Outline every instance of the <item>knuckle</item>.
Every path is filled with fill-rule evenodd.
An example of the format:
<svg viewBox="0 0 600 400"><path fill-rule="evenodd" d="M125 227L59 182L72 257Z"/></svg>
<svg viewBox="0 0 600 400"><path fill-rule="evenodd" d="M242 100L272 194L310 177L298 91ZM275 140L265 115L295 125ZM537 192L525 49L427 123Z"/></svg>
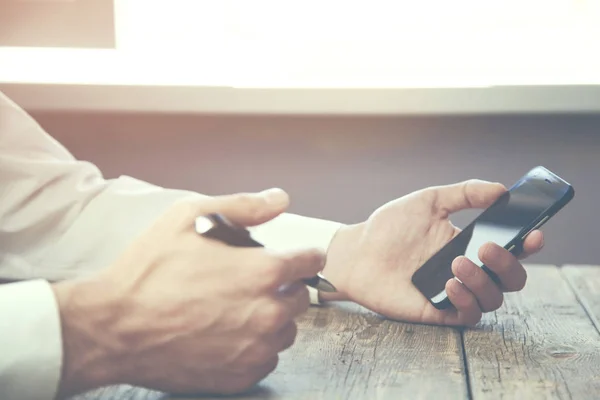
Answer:
<svg viewBox="0 0 600 400"><path fill-rule="evenodd" d="M325 263L325 254L321 250L317 249L310 249L305 251L305 261L307 266L318 271L322 269Z"/></svg>
<svg viewBox="0 0 600 400"><path fill-rule="evenodd" d="M307 306L307 308L310 304L310 297L309 290L305 284L300 284L300 287L296 295L296 302L300 303Z"/></svg>
<svg viewBox="0 0 600 400"><path fill-rule="evenodd" d="M298 288L298 292L295 296L294 300L299 312L302 313L309 309L310 305L310 296L308 288L306 286L302 285L302 286L299 290Z"/></svg>
<svg viewBox="0 0 600 400"><path fill-rule="evenodd" d="M478 184L482 183L482 181L478 179L467 179L462 182L462 190L465 198L467 199L474 198L480 199L484 196L483 195L480 191L476 190Z"/></svg>
<svg viewBox="0 0 600 400"><path fill-rule="evenodd" d="M282 350L286 349L292 346L295 342L297 336L298 330L296 323L292 322L288 328L286 330L284 334Z"/></svg>
<svg viewBox="0 0 600 400"><path fill-rule="evenodd" d="M194 202L189 199L184 199L177 202L174 206L175 212L182 218L193 218L197 217L197 206Z"/></svg>
<svg viewBox="0 0 600 400"><path fill-rule="evenodd" d="M270 254L265 257L260 259L258 262L260 265L256 269L261 271L261 279L267 287L271 287L278 284L283 279L287 262L284 257L276 256Z"/></svg>
<svg viewBox="0 0 600 400"><path fill-rule="evenodd" d="M174 223L178 226L182 225L193 224L195 218L199 216L197 204L189 199L180 199L171 206L167 211L165 220L170 224Z"/></svg>
<svg viewBox="0 0 600 400"><path fill-rule="evenodd" d="M287 315L286 311L284 307L278 303L272 303L271 305L266 307L260 315L257 324L259 328L259 332L264 334L268 334L278 330L284 325L287 319Z"/></svg>
<svg viewBox="0 0 600 400"><path fill-rule="evenodd" d="M426 189L422 189L419 193L419 195L422 200L422 204L426 204L431 205L435 208L437 208L439 195L438 197L437 187L431 187Z"/></svg>
<svg viewBox="0 0 600 400"><path fill-rule="evenodd" d="M261 341L252 346L252 356L248 363L250 367L255 367L263 364L273 356L276 352L273 347L269 342Z"/></svg>

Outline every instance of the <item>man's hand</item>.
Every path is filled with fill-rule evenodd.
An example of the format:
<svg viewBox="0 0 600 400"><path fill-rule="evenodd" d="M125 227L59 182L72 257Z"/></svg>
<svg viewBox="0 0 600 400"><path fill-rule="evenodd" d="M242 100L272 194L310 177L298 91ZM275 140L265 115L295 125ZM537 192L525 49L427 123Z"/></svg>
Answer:
<svg viewBox="0 0 600 400"><path fill-rule="evenodd" d="M452 264L453 273L463 284L452 278L446 285L446 290L454 308L439 311L418 291L411 281L413 273L426 261L457 234L461 231L450 223L449 217L451 213L470 208L485 208L492 204L506 189L502 184L472 180L452 185L433 187L418 191L391 202L376 210L366 222L341 228L332 241L324 274L340 290L339 294L321 294L324 299L349 299L390 318L413 322L450 325L474 325L480 320L483 312L493 311L502 305L504 292L522 290L526 281L526 271L515 256L500 246L490 243L483 245L478 254L481 261L499 277L501 285L497 285L485 272L465 257L458 257ZM523 245L523 257L539 251L543 244L543 237L540 231L534 231L528 235Z"/></svg>
<svg viewBox="0 0 600 400"><path fill-rule="evenodd" d="M110 267L99 274L81 281L64 282L54 285L61 316L65 354L60 397L107 385L124 383L168 392L183 393L197 392L232 393L247 389L269 374L277 365L279 353L293 344L297 330L293 319L309 307L309 292L299 280L313 276L324 267L324 254L313 250L276 254L263 248L234 248L200 236L193 230L196 216L215 212L222 213L234 222L246 226L261 224L275 217L287 208L289 200L284 192L275 190L256 195L233 195L183 202L175 206L129 247L127 251Z"/></svg>

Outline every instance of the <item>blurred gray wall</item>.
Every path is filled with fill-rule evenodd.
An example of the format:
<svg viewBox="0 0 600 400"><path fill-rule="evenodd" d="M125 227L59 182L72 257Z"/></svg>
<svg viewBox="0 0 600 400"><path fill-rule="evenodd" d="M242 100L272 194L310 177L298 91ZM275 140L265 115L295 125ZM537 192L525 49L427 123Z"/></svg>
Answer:
<svg viewBox="0 0 600 400"><path fill-rule="evenodd" d="M574 184L576 195L570 205L546 225L546 247L542 253L531 258L531 262L562 264L567 263L600 264L597 208L600 195L600 116L499 116L396 118L289 117L96 115L35 114L45 128L79 157L96 163L108 177L127 174L164 186L189 189L211 194L258 190L273 186L283 187L292 195L293 212L350 223L362 220L378 206L394 198L426 186L449 183L475 177L511 184L531 167L541 163ZM462 213L453 220L462 227L474 213Z"/></svg>

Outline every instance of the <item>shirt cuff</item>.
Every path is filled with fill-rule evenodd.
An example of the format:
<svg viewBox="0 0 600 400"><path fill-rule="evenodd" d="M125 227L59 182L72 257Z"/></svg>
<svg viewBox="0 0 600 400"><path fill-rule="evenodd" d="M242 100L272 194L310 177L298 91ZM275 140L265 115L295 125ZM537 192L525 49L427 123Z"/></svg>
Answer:
<svg viewBox="0 0 600 400"><path fill-rule="evenodd" d="M317 305L321 304L321 302L319 298L319 292L316 288L309 286L307 286L308 292L309 290L309 295L310 303L313 305Z"/></svg>
<svg viewBox="0 0 600 400"><path fill-rule="evenodd" d="M287 251L302 248L317 248L326 252L329 247L331 241L336 233L342 226L342 224L331 221L301 216L295 214L285 213L264 224L254 227L249 228L253 238L262 243L265 247L274 249L280 251ZM311 304L320 304L318 292L315 288L308 287L309 291Z"/></svg>
<svg viewBox="0 0 600 400"><path fill-rule="evenodd" d="M0 386L3 398L15 400L53 399L57 391L61 373L62 361L62 340L60 324L60 317L54 294L49 283L41 280L36 280L0 285L0 347L2 354L0 358Z"/></svg>

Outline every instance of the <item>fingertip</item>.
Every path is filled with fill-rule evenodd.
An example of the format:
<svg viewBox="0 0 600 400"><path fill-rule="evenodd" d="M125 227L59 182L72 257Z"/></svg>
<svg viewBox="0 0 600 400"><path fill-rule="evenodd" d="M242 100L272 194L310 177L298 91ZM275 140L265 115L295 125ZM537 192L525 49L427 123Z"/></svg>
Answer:
<svg viewBox="0 0 600 400"><path fill-rule="evenodd" d="M544 244L544 237L543 233L539 230L534 230L527 236L523 244L524 250L527 254L535 253L539 251L543 248Z"/></svg>
<svg viewBox="0 0 600 400"><path fill-rule="evenodd" d="M470 181L476 186L481 189L485 189L489 191L490 189L500 191L508 191L507 187L503 184L499 182L495 181L491 181L480 179L471 179Z"/></svg>
<svg viewBox="0 0 600 400"><path fill-rule="evenodd" d="M281 261L281 265L279 266L284 272L280 279L284 281L293 281L303 279L312 278L324 269L326 261L326 253L320 249L316 248L309 248L305 249L298 249L285 252L280 255Z"/></svg>
<svg viewBox="0 0 600 400"><path fill-rule="evenodd" d="M288 208L290 201L290 197L288 193L282 189L275 187L262 191L260 194L264 199L267 205L274 207L281 208Z"/></svg>
<svg viewBox="0 0 600 400"><path fill-rule="evenodd" d="M446 284L446 291L450 301L456 309L459 315L459 319L462 324L470 326L477 324L481 318L482 312L474 295L463 285L455 279L450 279Z"/></svg>
<svg viewBox="0 0 600 400"><path fill-rule="evenodd" d="M445 288L448 298L457 311L462 311L469 302L469 295L464 287L457 279L454 278L447 281Z"/></svg>
<svg viewBox="0 0 600 400"><path fill-rule="evenodd" d="M503 184L499 182L494 182L494 186L495 185L500 189L503 191L508 191L508 188Z"/></svg>
<svg viewBox="0 0 600 400"><path fill-rule="evenodd" d="M457 274L457 272L461 263L461 262L460 258L463 256L459 256L455 258L454 258L451 264L451 270L454 276L458 275ZM448 281L446 284L447 287L448 283Z"/></svg>
<svg viewBox="0 0 600 400"><path fill-rule="evenodd" d="M500 246L493 242L486 242L479 248L478 252L478 256L481 261L486 264L493 260L496 256L498 251L504 249L500 247Z"/></svg>
<svg viewBox="0 0 600 400"><path fill-rule="evenodd" d="M271 220L285 212L289 205L289 197L287 193L281 189L277 188L273 188L258 192L240 192L232 194L220 195L201 199L196 202L195 207L191 210L194 217L211 213L221 214L232 223L238 225L245 227L255 227Z"/></svg>
<svg viewBox="0 0 600 400"><path fill-rule="evenodd" d="M316 248L312 248L307 250L307 254L317 272L319 272L323 270L326 264L327 260L327 254L323 250Z"/></svg>
<svg viewBox="0 0 600 400"><path fill-rule="evenodd" d="M470 262L470 260L465 256L457 256L453 261L451 265L451 268L453 275L460 278L460 275L463 275L462 271L464 268L464 264Z"/></svg>
<svg viewBox="0 0 600 400"><path fill-rule="evenodd" d="M451 265L453 272L454 272L456 268L458 268L463 261L467 259L466 256L461 255L456 257L455 257Z"/></svg>
<svg viewBox="0 0 600 400"><path fill-rule="evenodd" d="M456 278L452 278L447 281L445 287L446 292L449 298L455 307L459 308L462 303L463 305L468 295L467 290ZM457 303L454 302L457 301Z"/></svg>
<svg viewBox="0 0 600 400"><path fill-rule="evenodd" d="M290 249L290 253L295 257L300 257L307 261L311 261L313 264L317 264L324 267L326 260L326 252L321 249L317 247L307 247L305 248L299 248L291 250Z"/></svg>

